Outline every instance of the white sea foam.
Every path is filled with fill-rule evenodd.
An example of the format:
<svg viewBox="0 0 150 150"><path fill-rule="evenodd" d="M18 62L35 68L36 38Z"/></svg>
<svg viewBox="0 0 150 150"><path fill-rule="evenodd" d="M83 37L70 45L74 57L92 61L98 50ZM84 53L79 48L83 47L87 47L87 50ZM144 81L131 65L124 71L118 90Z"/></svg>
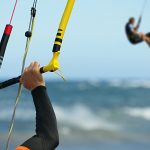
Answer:
<svg viewBox="0 0 150 150"><path fill-rule="evenodd" d="M65 125L70 124L72 126L86 130L117 130L121 128L117 125L107 121L106 120L101 118L102 117L97 114L94 114L89 108L80 104L76 104L76 105L70 108L63 109L60 107L56 107L56 115L59 121L62 123L67 124Z"/></svg>
<svg viewBox="0 0 150 150"><path fill-rule="evenodd" d="M150 107L147 107L143 108L125 108L125 113L133 117L136 117L144 119L150 121Z"/></svg>
<svg viewBox="0 0 150 150"><path fill-rule="evenodd" d="M127 79L114 79L110 80L107 80L106 79L106 83L108 83L109 86L124 88L136 88L140 87L145 88L150 88L150 80L144 80L138 79L140 80L136 79L138 80L134 79L135 80L131 79L133 80ZM89 84L91 86L96 87L100 87L102 82L105 81L105 80L99 80L97 81L92 81L82 82L78 84L79 88L80 89L82 90L87 89L88 86L86 85Z"/></svg>
<svg viewBox="0 0 150 150"><path fill-rule="evenodd" d="M83 130L89 130L87 131L94 130L107 130L111 131L118 130L120 129L119 125L110 122L105 118L101 118L103 117L99 114L95 112L95 113L89 108L83 105L79 104L76 104L70 107L66 107L66 108L54 105L54 109L59 123L63 125L64 127L63 132L68 133L70 127L77 128ZM35 110L31 108L18 108L17 111L16 116L16 120L23 121L34 121L35 117ZM9 121L11 118L13 109L1 109L0 112L0 120L7 121Z"/></svg>
<svg viewBox="0 0 150 150"><path fill-rule="evenodd" d="M109 82L110 86L118 87L129 88L136 88L140 87L145 88L150 88L150 80L119 80L115 79L117 80L110 80Z"/></svg>
<svg viewBox="0 0 150 150"><path fill-rule="evenodd" d="M35 116L35 111L31 109L19 108L18 107L16 114L16 119L20 120L21 121L29 121L33 120L33 119ZM0 112L0 120L6 121L10 120L13 112L13 109L1 109Z"/></svg>

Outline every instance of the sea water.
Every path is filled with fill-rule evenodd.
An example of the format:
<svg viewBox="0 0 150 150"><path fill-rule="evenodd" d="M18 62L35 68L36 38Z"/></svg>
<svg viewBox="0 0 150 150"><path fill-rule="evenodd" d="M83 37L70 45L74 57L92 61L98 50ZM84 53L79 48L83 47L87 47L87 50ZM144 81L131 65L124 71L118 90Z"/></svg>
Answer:
<svg viewBox="0 0 150 150"><path fill-rule="evenodd" d="M57 117L60 139L60 144L57 150L129 150L150 150L150 80L108 80L110 81L101 80L99 81L87 81L49 82L46 83L47 89L49 95ZM17 146L35 134L35 110L30 92L24 89L21 98L17 111L16 116L15 126L10 144L10 150L14 150L16 146ZM17 85L1 90L0 91L0 150L4 150L6 143L9 125L11 118L16 95L18 87L18 85Z"/></svg>

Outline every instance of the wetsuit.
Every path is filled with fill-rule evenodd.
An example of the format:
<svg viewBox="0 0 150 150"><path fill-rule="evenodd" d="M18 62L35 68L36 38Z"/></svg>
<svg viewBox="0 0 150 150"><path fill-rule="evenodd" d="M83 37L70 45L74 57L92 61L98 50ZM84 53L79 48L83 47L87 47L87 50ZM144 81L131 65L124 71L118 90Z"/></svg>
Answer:
<svg viewBox="0 0 150 150"><path fill-rule="evenodd" d="M17 148L15 149L18 150L53 150L58 146L59 140L57 126L55 114L52 107L51 103L46 91L46 87L42 86L40 86L36 88L31 92L32 94L33 99L36 111L36 135L35 135L26 141L20 146Z"/></svg>
<svg viewBox="0 0 150 150"><path fill-rule="evenodd" d="M125 29L127 36L129 40L132 44L136 44L142 42L143 42L143 40L139 35L134 33L135 28L134 27L132 24L128 23L127 23L125 27Z"/></svg>

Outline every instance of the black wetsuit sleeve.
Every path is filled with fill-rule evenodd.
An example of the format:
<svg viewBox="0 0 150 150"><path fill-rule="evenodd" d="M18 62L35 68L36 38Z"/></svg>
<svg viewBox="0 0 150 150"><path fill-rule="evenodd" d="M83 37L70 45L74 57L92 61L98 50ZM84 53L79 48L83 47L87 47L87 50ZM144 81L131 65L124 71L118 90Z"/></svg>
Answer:
<svg viewBox="0 0 150 150"><path fill-rule="evenodd" d="M32 137L25 142L20 146L22 146L26 147L31 150L53 150L58 146L59 140L58 134L57 125L55 114L48 95L46 91L46 87L42 86L40 86L38 87L32 91L32 95L36 111L36 135Z"/></svg>

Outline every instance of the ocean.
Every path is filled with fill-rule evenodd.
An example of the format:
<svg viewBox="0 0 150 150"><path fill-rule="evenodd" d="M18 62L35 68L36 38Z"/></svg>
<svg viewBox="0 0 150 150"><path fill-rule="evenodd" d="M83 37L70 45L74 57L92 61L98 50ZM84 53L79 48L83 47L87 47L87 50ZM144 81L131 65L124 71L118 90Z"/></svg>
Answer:
<svg viewBox="0 0 150 150"><path fill-rule="evenodd" d="M60 139L60 144L57 150L150 150L150 80L101 80L97 81L72 81L62 82L60 81L46 82L47 89L57 117ZM10 150L14 150L16 146L20 144L30 137L35 134L35 111L30 92L24 89L21 98L18 109L17 110L15 126L10 145ZM0 90L0 150L4 150L5 148L9 125L12 113L18 86L16 85L5 89Z"/></svg>

